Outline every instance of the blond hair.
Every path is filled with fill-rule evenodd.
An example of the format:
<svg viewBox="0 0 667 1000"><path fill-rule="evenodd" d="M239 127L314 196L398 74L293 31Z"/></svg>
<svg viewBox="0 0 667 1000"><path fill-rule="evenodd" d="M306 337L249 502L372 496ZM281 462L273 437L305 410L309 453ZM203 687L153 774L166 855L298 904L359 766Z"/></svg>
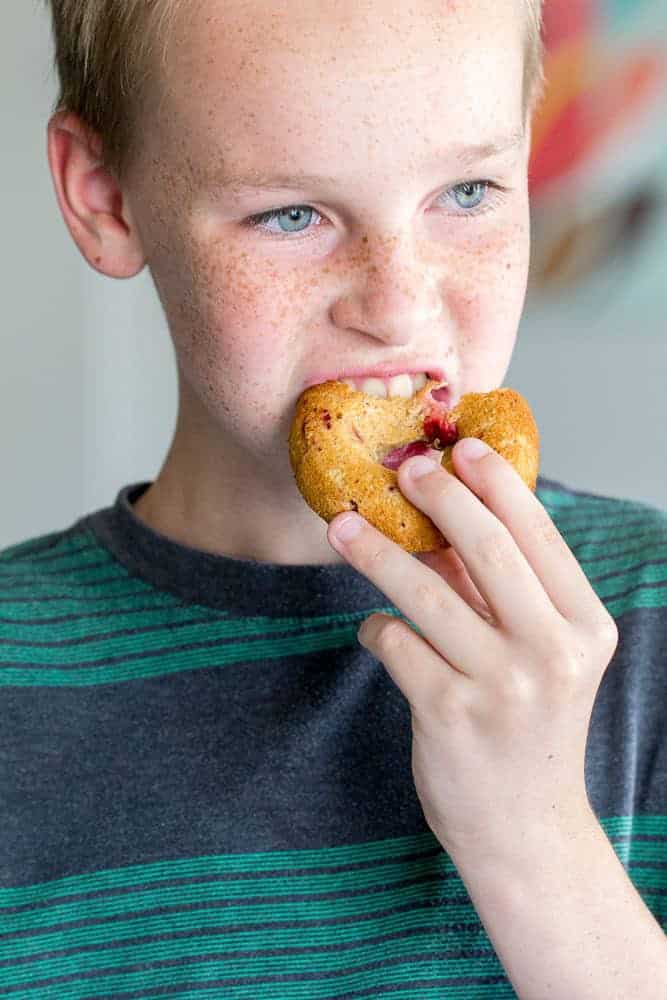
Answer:
<svg viewBox="0 0 667 1000"><path fill-rule="evenodd" d="M168 48L177 16L191 0L44 0L52 15L52 30L55 50L54 65L59 81L59 92L51 113L66 112L75 113L99 142L101 161L119 183L123 184L141 147L141 109L146 106L149 89L155 82L156 66L166 67ZM543 85L542 0L522 0L527 9L527 29L524 77L524 108L530 112L541 95Z"/></svg>

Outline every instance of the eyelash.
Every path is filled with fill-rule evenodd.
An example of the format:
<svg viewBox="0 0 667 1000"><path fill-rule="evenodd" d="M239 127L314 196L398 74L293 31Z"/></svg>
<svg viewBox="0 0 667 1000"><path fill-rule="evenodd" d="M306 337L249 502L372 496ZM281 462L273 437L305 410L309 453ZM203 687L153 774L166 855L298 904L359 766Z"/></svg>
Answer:
<svg viewBox="0 0 667 1000"><path fill-rule="evenodd" d="M485 194L491 193L490 201L486 196L481 205L469 210L461 209L453 215L467 220L484 214L495 209L496 205L502 202L504 196L510 189L490 180L475 180L457 183L445 192L446 197L450 195L458 189L463 187L480 185L486 188ZM293 204L274 209L268 210L262 213L250 216L243 220L241 224L244 228L259 229L275 218L293 209L309 209L318 215L321 214L311 206L306 204ZM264 231L267 236L284 242L289 241L294 242L308 238L312 230L320 227L312 224L305 230L293 234Z"/></svg>

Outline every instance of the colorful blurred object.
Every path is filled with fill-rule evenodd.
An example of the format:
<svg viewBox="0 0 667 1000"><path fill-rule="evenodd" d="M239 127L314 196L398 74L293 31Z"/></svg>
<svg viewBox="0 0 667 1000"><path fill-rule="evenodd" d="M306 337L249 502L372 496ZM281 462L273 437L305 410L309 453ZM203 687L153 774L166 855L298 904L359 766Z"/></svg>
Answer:
<svg viewBox="0 0 667 1000"><path fill-rule="evenodd" d="M602 267L609 258L631 252L658 214L665 197L667 170L667 0L545 0L546 93L534 119L530 179L533 214L533 243L532 290L540 292L575 284Z"/></svg>

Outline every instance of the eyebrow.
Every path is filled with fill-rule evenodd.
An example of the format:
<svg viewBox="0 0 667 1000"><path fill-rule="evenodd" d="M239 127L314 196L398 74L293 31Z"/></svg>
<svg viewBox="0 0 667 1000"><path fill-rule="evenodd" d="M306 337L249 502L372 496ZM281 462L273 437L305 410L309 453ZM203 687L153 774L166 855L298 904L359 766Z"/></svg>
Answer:
<svg viewBox="0 0 667 1000"><path fill-rule="evenodd" d="M320 175L298 171L281 174L250 170L244 174L236 173L229 173L223 169L211 177L210 186L220 190L235 194L258 191L277 191L291 188L298 189L327 185L336 186L341 178L329 175ZM449 148L446 155L441 153L435 158L435 162L442 162L445 156L462 167L468 167L482 161L517 150L524 142L526 132L522 129L517 129L509 134L497 137L491 141L486 143Z"/></svg>

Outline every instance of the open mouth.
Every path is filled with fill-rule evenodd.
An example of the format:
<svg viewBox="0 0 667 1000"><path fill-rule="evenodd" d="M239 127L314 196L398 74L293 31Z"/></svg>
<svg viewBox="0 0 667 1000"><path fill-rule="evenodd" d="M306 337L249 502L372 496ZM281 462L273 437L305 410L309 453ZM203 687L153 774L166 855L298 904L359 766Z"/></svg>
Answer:
<svg viewBox="0 0 667 1000"><path fill-rule="evenodd" d="M344 377L337 380L356 391L379 398L403 398L408 399L424 388L428 381L435 381L441 384L448 384L444 381L426 372L412 374L403 373L387 377L368 376Z"/></svg>
<svg viewBox="0 0 667 1000"><path fill-rule="evenodd" d="M441 371L435 372L398 373L382 377L375 375L347 375L320 377L321 381L311 381L310 386L330 384L346 385L351 391L367 397L362 412L370 416L374 439L373 448L369 447L365 428L354 423L351 430L363 446L373 453L374 461L395 472L405 460L413 456L450 449L459 439L457 427L451 417L457 395ZM321 416L330 428L331 416L328 411ZM409 434L414 434L414 439L405 441ZM386 421L385 434L381 425Z"/></svg>

